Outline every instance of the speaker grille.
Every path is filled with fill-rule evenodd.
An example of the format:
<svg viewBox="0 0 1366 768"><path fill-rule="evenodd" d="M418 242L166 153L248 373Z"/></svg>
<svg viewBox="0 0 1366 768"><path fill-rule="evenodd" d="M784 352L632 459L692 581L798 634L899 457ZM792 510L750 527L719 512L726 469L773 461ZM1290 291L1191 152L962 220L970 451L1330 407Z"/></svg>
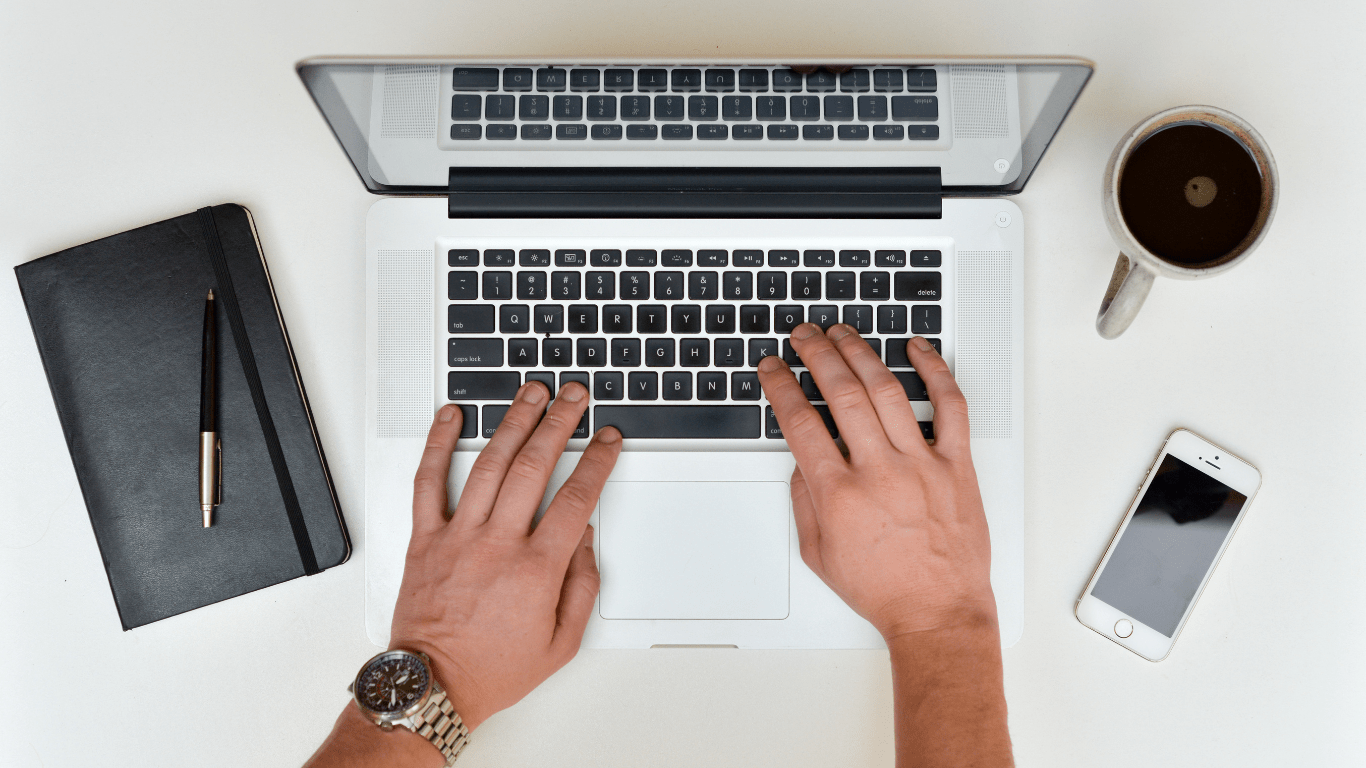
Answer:
<svg viewBox="0 0 1366 768"><path fill-rule="evenodd" d="M378 252L378 333L377 438L423 437L427 434L433 414L434 396L433 324L434 320L434 264L432 251L383 250Z"/></svg>
<svg viewBox="0 0 1366 768"><path fill-rule="evenodd" d="M957 341L958 347L956 379L968 402L972 438L1010 438L1013 434L1013 329L1012 282L1013 268L1011 251L958 251L957 256Z"/></svg>
<svg viewBox="0 0 1366 768"><path fill-rule="evenodd" d="M438 67L434 65L393 65L385 67L381 123L381 138L435 138L437 115Z"/></svg>
<svg viewBox="0 0 1366 768"><path fill-rule="evenodd" d="M1006 101L1006 78L1004 65L962 65L951 67L954 127L954 138L1005 138L1008 134L1008 117Z"/></svg>

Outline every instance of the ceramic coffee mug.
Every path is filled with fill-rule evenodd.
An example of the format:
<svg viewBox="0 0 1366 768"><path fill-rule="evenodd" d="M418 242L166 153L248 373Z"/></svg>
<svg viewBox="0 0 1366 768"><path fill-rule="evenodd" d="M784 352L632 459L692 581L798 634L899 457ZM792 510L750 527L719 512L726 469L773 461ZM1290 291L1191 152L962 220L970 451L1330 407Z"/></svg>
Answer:
<svg viewBox="0 0 1366 768"><path fill-rule="evenodd" d="M1187 280L1212 277L1243 262L1262 240L1272 220L1278 196L1278 181L1274 160L1264 141L1249 124L1227 111L1207 106L1182 106L1151 115L1130 130L1111 155L1104 177L1103 207L1110 231L1121 250L1095 324L1102 338L1114 339L1125 331L1139 311L1157 275Z"/></svg>

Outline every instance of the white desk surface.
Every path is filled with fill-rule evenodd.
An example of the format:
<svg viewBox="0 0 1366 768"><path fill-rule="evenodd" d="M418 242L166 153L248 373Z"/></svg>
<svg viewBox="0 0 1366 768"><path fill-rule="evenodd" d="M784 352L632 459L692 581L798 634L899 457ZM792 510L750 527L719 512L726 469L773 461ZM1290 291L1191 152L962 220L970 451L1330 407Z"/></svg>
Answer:
<svg viewBox="0 0 1366 768"><path fill-rule="evenodd" d="M374 651L363 631L362 347L363 225L372 197L361 186L291 68L297 59L322 54L714 55L1071 54L1093 58L1099 69L1019 202L1026 214L1027 612L1023 639L1004 654L1011 732L1020 766L1350 765L1366 754L1366 609L1366 456L1366 313L1362 309L1366 103L1360 3L1246 2L877 2L379 2L100 2L5 3L0 18L0 256L5 266L213 203L238 202L253 209L358 552L347 565L126 633L122 633L15 281L0 277L0 766L17 768L88 765L297 766L315 749L345 701L348 678ZM529 697L478 730L461 766L890 766L893 760L891 696L886 652L587 651ZM1207 282L1159 281L1132 330L1115 342L1097 337L1092 322L1116 254L1100 215L1100 177L1109 151L1127 128L1149 113L1186 102L1220 105L1250 120L1268 141L1278 162L1284 194L1269 237L1245 267ZM1071 609L1153 454L1173 426L1193 427L1253 462L1265 474L1262 491L1169 660L1150 664L1079 626Z"/></svg>

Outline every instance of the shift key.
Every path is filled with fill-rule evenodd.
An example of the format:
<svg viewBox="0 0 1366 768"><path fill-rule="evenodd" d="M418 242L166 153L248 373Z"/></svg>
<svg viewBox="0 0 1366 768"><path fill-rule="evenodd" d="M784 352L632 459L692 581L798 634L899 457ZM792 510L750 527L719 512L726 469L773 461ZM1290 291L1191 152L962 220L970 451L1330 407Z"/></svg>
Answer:
<svg viewBox="0 0 1366 768"><path fill-rule="evenodd" d="M472 333L494 333L494 306L490 304L477 304L471 305L453 304L448 307L448 332L465 334Z"/></svg>
<svg viewBox="0 0 1366 768"><path fill-rule="evenodd" d="M520 387L520 374L516 372L489 372L453 371L448 374L448 400L512 400Z"/></svg>

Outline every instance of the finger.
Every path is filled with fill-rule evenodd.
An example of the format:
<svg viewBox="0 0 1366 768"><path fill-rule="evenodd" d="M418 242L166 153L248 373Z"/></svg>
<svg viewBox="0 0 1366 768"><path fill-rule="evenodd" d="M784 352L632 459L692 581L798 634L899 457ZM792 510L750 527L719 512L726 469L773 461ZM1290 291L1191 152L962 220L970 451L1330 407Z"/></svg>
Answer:
<svg viewBox="0 0 1366 768"><path fill-rule="evenodd" d="M529 534L531 523L545 494L550 477L588 406L588 391L579 382L570 382L562 388L531 436L522 447L508 468L489 519L491 525L517 530L523 534Z"/></svg>
<svg viewBox="0 0 1366 768"><path fill-rule="evenodd" d="M765 356L757 367L759 380L790 449L799 466L803 467L808 478L817 478L827 472L848 466L820 416L810 404L793 374L784 362L776 356Z"/></svg>
<svg viewBox="0 0 1366 768"><path fill-rule="evenodd" d="M896 448L905 451L926 447L915 414L902 385L868 344L851 326L837 323L825 334L834 344L850 369L861 383L881 423L885 435Z"/></svg>
<svg viewBox="0 0 1366 768"><path fill-rule="evenodd" d="M799 465L794 470L790 482L794 519L798 533L800 550L803 561L819 576L823 578L819 552L820 537L814 503L804 476Z"/></svg>
<svg viewBox="0 0 1366 768"><path fill-rule="evenodd" d="M923 380L934 410L934 426L935 448L940 454L966 456L970 450L970 428L967 402L951 373L945 361L923 337L915 336L907 344L907 354L912 364Z"/></svg>
<svg viewBox="0 0 1366 768"><path fill-rule="evenodd" d="M792 347L809 371L829 408L841 435L852 456L857 460L859 451L880 453L891 445L863 384L854 374L833 342L814 323L804 323L792 332Z"/></svg>
<svg viewBox="0 0 1366 768"><path fill-rule="evenodd" d="M606 427L598 432L584 451L574 471L555 495L532 535L533 545L540 549L562 566L574 551L574 544L581 538L621 450L621 434L613 427Z"/></svg>
<svg viewBox="0 0 1366 768"><path fill-rule="evenodd" d="M570 559L562 587L555 631L551 643L552 652L562 665L573 658L579 648L600 587L600 578L592 545L594 531L590 525L582 535Z"/></svg>
<svg viewBox="0 0 1366 768"><path fill-rule="evenodd" d="M453 404L448 404L438 410L428 436L414 480L413 515L412 536L414 540L442 529L446 523L446 512L448 499L446 487L452 456L463 422L461 409Z"/></svg>
<svg viewBox="0 0 1366 768"><path fill-rule="evenodd" d="M461 531L484 523L492 510L509 467L539 422L549 399L549 390L541 382L528 382L519 389L512 403L486 447L482 450L471 469L455 511L453 521Z"/></svg>

